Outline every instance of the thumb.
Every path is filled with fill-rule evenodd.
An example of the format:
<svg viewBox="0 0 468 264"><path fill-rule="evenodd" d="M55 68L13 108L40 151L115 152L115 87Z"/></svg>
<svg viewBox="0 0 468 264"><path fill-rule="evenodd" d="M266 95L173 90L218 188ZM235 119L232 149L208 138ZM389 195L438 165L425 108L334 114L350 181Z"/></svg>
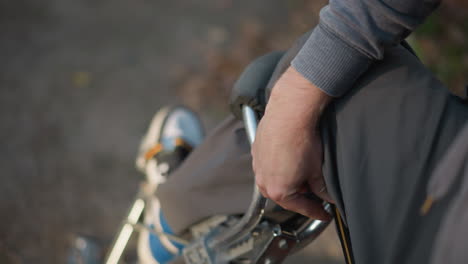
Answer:
<svg viewBox="0 0 468 264"><path fill-rule="evenodd" d="M309 198L304 194L297 193L292 195L286 200L280 201L282 202L277 204L287 210L293 211L313 219L317 219L325 221L330 221L333 217L325 211L322 206L321 202Z"/></svg>
<svg viewBox="0 0 468 264"><path fill-rule="evenodd" d="M314 194L323 200L328 202L334 204L335 202L328 192L325 181L324 182L323 176L319 176L321 177L314 178L310 178L308 181L310 189Z"/></svg>

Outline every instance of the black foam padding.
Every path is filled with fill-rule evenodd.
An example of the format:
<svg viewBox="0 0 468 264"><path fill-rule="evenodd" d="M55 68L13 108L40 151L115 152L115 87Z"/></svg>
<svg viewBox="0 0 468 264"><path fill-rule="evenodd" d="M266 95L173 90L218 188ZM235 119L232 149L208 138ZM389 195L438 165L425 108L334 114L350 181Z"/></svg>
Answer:
<svg viewBox="0 0 468 264"><path fill-rule="evenodd" d="M230 107L232 112L237 118L242 119L242 105L248 105L258 112L264 112L265 106L266 106L265 91L267 85L278 62L280 60L284 53L283 51L277 51L262 56L256 59L247 66L234 85L230 97Z"/></svg>

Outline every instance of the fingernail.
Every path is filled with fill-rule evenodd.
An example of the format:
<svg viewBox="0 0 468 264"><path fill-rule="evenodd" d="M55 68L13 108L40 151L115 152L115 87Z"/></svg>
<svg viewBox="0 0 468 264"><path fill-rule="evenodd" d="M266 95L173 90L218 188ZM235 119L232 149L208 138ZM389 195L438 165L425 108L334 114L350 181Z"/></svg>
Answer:
<svg viewBox="0 0 468 264"><path fill-rule="evenodd" d="M314 219L326 222L331 221L332 217L332 216L325 211L322 211L319 215L315 214L311 215L312 214L306 215L306 216L312 219Z"/></svg>

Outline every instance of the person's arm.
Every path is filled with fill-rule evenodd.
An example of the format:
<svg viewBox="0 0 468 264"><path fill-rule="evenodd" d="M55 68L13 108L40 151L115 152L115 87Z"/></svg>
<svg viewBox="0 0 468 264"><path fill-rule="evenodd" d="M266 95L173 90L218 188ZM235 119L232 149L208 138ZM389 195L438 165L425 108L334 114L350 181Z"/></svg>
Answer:
<svg viewBox="0 0 468 264"><path fill-rule="evenodd" d="M332 202L326 191L321 171L322 161L322 151L320 134L317 128L317 124L321 114L328 102L331 98L319 89L311 89L309 81L301 77L299 73L290 67L277 82L271 93L264 116L260 121L252 151L253 161L256 183L262 194L284 208L317 219L327 220L331 217L322 209L319 203L306 197L303 193L308 192L316 193L320 198Z"/></svg>
<svg viewBox="0 0 468 264"><path fill-rule="evenodd" d="M260 123L252 150L253 164L257 184L263 195L285 208L313 218L328 219L327 215L319 203L309 199L302 193L311 191L325 200L332 201L326 191L321 169L323 159L320 135L316 128L322 111L332 98L341 96L352 87L354 83L368 68L371 63L384 57L385 48L399 43L437 7L440 1L428 0L331 0L329 5L322 9L320 22L292 63L292 67L287 70L274 86L266 108L266 112Z"/></svg>
<svg viewBox="0 0 468 264"><path fill-rule="evenodd" d="M365 72L373 61L383 59L386 47L398 44L405 38L432 13L439 4L441 0L330 0L329 4L321 10L319 23L299 53L292 62L292 66L307 79L330 96L336 97L340 96L350 89L358 77Z"/></svg>

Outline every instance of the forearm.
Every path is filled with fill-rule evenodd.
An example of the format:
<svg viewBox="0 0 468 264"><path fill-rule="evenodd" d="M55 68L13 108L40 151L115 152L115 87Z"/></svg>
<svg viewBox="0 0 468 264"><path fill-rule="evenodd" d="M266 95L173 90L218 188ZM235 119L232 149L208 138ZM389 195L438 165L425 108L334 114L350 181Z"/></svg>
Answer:
<svg viewBox="0 0 468 264"><path fill-rule="evenodd" d="M383 58L386 47L400 43L408 35L438 6L440 0L423 1L419 0L331 0L329 4L321 10L319 23L302 49L292 62L292 66L306 78L329 95L337 97L341 95L351 88L353 84L368 68L372 62Z"/></svg>
<svg viewBox="0 0 468 264"><path fill-rule="evenodd" d="M286 71L278 81L275 86L270 97L268 105L267 104L266 114L270 114L273 108L276 113L274 115L276 119L284 119L277 121L282 121L287 126L292 126L298 129L307 129L314 128L317 124L323 111L332 98L309 82L308 80L303 78L294 68L290 67Z"/></svg>

